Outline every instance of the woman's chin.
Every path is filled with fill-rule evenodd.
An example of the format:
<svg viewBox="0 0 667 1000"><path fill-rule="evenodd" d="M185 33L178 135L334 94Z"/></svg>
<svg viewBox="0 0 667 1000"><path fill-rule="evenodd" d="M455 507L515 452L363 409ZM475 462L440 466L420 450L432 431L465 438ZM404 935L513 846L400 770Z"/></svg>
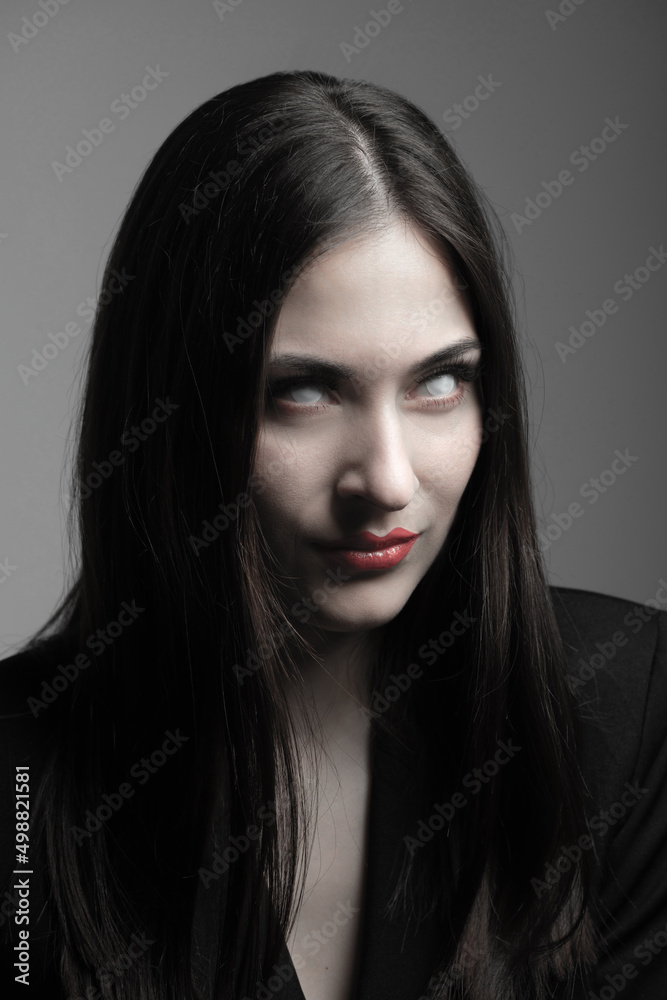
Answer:
<svg viewBox="0 0 667 1000"><path fill-rule="evenodd" d="M404 599L399 599L370 602L362 602L340 601L335 607L333 600L328 607L322 608L310 618L310 624L322 630L336 632L365 632L385 625L395 618L407 601L409 594L405 594Z"/></svg>

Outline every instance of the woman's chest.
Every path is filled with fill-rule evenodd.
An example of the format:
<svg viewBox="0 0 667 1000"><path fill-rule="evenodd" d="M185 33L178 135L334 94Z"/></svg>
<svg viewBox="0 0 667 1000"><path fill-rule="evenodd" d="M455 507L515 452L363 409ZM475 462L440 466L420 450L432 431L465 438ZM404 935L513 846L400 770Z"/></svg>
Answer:
<svg viewBox="0 0 667 1000"><path fill-rule="evenodd" d="M370 774L367 760L357 754L353 762L337 768L337 775L327 768L317 801L313 805L312 848L308 864L303 900L287 944L306 1000L349 1000L356 975L364 898L370 795Z"/></svg>

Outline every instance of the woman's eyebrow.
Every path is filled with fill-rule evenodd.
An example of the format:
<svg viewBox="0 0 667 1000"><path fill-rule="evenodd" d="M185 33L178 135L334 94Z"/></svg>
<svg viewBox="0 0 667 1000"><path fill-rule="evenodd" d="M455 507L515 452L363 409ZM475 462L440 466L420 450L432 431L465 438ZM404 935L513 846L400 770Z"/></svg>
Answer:
<svg viewBox="0 0 667 1000"><path fill-rule="evenodd" d="M292 353L285 353L270 356L268 363L268 375L277 370L283 371L288 370L289 374L312 377L313 379L336 378L342 380L356 380L362 375L349 366L311 355ZM483 350L483 345L476 339L468 338L449 345L424 358L409 370L409 375L415 377L437 365L446 365L458 360L463 353L469 350Z"/></svg>

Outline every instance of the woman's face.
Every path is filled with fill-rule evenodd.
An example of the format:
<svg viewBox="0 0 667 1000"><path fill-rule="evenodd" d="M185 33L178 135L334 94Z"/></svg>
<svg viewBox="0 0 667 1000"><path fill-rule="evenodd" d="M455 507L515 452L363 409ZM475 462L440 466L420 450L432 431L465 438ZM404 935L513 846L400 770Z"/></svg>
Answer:
<svg viewBox="0 0 667 1000"><path fill-rule="evenodd" d="M283 303L270 349L267 382L272 391L260 429L255 473L261 486L254 500L263 531L285 581L290 618L337 632L360 632L383 625L398 614L442 548L479 452L482 430L481 405L475 379L482 352L461 287L419 232L402 220L379 233L345 243L302 271ZM371 536L349 538L365 531L380 537L398 528L417 536L415 541L370 554ZM444 363L431 356L447 350L453 353Z"/></svg>

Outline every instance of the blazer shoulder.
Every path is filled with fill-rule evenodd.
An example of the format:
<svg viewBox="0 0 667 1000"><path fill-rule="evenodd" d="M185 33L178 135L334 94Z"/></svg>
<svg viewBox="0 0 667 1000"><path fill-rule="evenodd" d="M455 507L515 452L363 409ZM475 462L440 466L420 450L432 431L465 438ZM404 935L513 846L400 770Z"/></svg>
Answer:
<svg viewBox="0 0 667 1000"><path fill-rule="evenodd" d="M61 684L57 684L54 691L52 682L61 672L58 667L74 655L71 642L66 635L58 634L32 641L19 650L0 660L0 722L6 719L16 719L27 714L33 717L40 713L31 708L30 698L38 699L50 687L56 695Z"/></svg>
<svg viewBox="0 0 667 1000"><path fill-rule="evenodd" d="M590 591L559 587L549 587L567 661L567 678L582 731L582 747L584 758L600 777L608 795L613 795L613 786L646 772L664 748L667 713L667 586L648 604ZM658 595L665 594L662 607Z"/></svg>
<svg viewBox="0 0 667 1000"><path fill-rule="evenodd" d="M74 658L76 654L70 638L62 634L37 639L0 661L0 772L0 784L15 767L37 759L40 751L56 730L59 712L65 700L60 695L72 684Z"/></svg>
<svg viewBox="0 0 667 1000"><path fill-rule="evenodd" d="M553 607L568 661L568 672L580 677L582 681L591 680L599 671L599 677L611 677L630 694L633 689L640 697L647 685L660 642L661 634L667 626L667 586L662 608L657 598L647 604L592 591L553 586L549 588Z"/></svg>
<svg viewBox="0 0 667 1000"><path fill-rule="evenodd" d="M71 643L62 634L34 641L0 661L0 801L6 806L0 813L0 884L4 883L13 865L15 835L15 799L17 774L29 774L30 800L34 799L53 738L57 730L60 683L52 683L59 677L66 679L58 667L72 662ZM48 703L45 699L45 693L50 690L53 696Z"/></svg>
<svg viewBox="0 0 667 1000"><path fill-rule="evenodd" d="M621 968L628 1000L663 996L667 973L667 951L656 958L664 943L656 945L659 933L664 938L667 909L667 584L661 579L655 597L644 603L566 588L551 588L556 613L568 656L569 681L581 725L579 745L587 792L587 823L597 838L595 912L602 938L592 995L604 995L603 986L618 979Z"/></svg>

